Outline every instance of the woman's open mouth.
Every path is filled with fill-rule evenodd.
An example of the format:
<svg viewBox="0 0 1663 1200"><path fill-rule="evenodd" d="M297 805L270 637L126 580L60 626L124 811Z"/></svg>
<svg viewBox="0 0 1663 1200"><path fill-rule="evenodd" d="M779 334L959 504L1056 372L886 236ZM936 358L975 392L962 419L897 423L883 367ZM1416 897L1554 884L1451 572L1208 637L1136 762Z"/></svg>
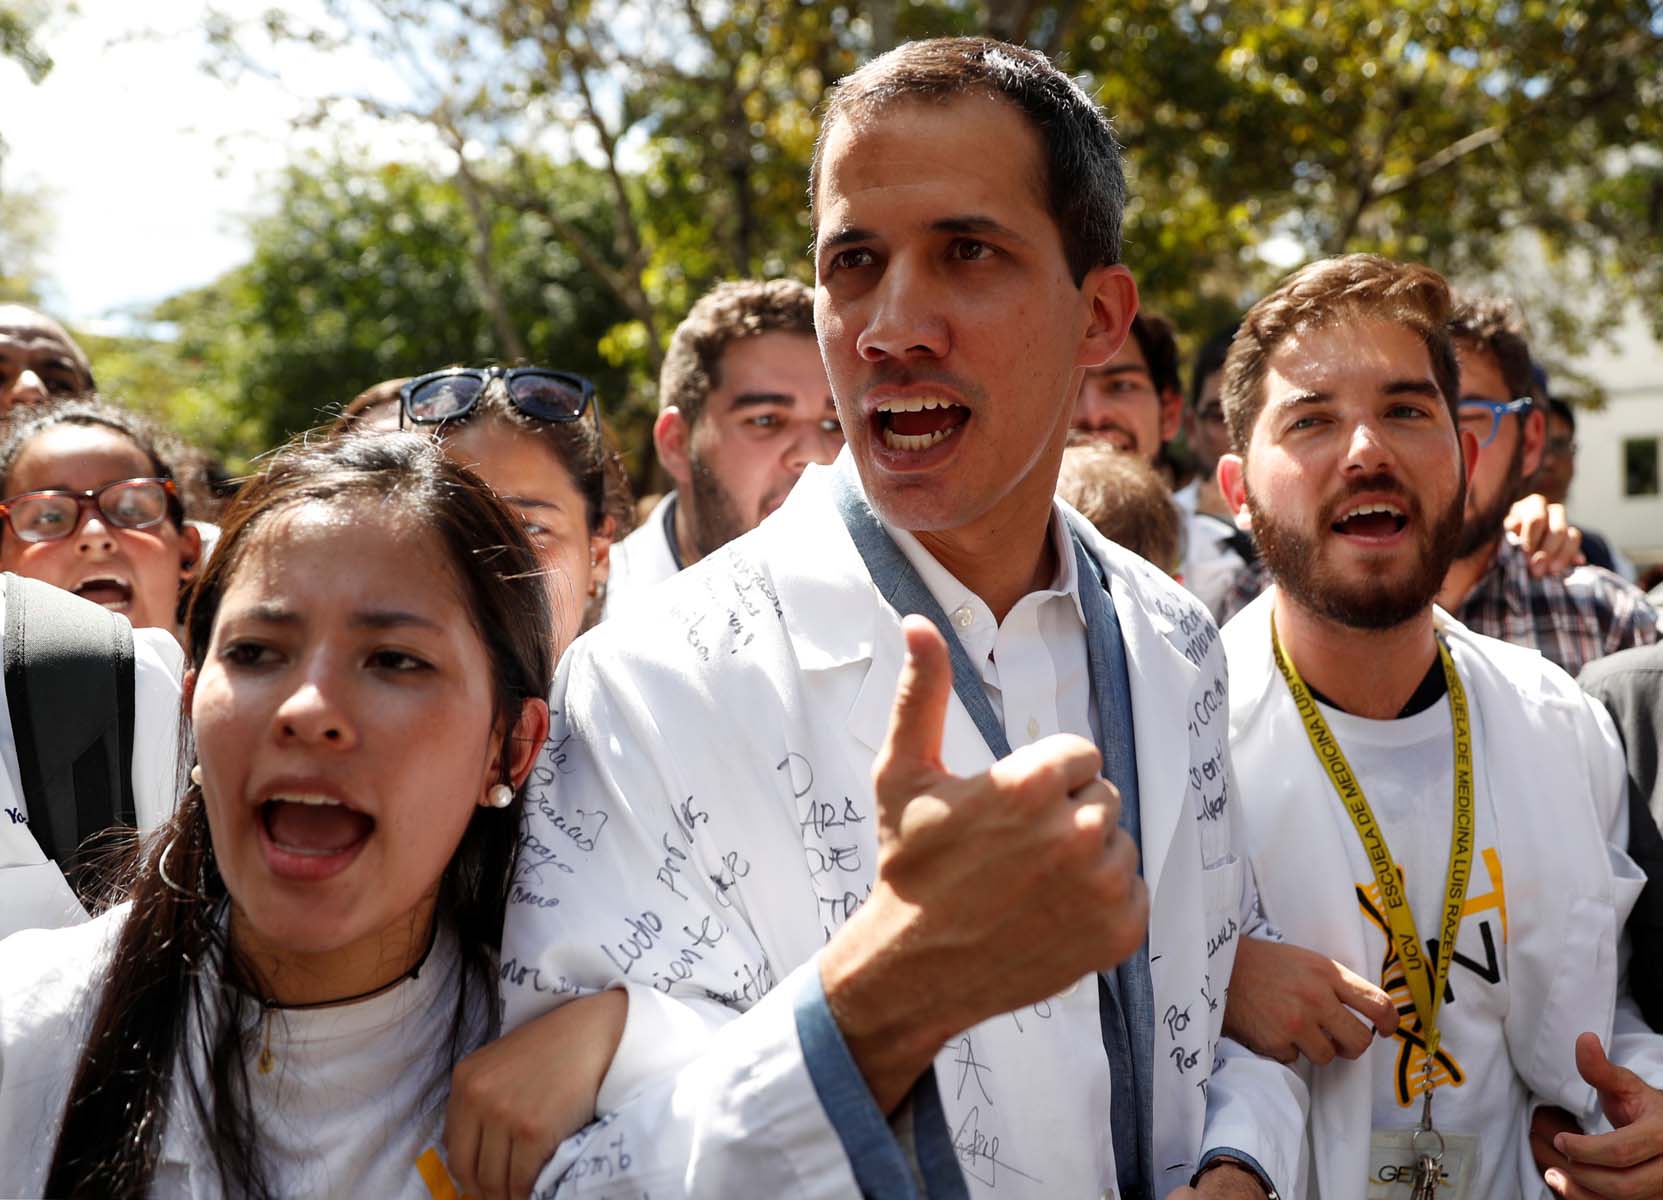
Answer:
<svg viewBox="0 0 1663 1200"><path fill-rule="evenodd" d="M304 880L324 879L339 872L352 862L375 830L375 818L348 806L334 797L318 794L284 794L271 797L259 806L257 821L268 866L280 877Z"/></svg>

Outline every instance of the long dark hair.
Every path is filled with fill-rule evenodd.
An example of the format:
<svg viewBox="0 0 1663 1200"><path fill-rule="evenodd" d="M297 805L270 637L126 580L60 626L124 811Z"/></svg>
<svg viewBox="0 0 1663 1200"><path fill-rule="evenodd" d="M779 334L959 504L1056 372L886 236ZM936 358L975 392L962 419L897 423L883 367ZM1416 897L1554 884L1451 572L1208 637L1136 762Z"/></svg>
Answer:
<svg viewBox="0 0 1663 1200"><path fill-rule="evenodd" d="M213 857L206 807L200 786L190 785L173 817L144 845L131 903L102 984L86 1045L75 1073L45 1190L48 1195L137 1195L149 1191L167 1118L172 1075L191 1037L205 1049L206 1079L188 1077L186 1091L212 1149L226 1194L269 1196L248 1088L247 1049L261 1013L253 974L228 943L222 914L227 892ZM193 591L185 628L192 662L202 663L225 590L275 514L311 501L406 513L432 529L453 568L491 665L494 726L511 725L525 699L543 696L553 669L548 603L535 553L514 513L425 436L369 433L292 447L276 455L240 492L227 514L221 542ZM469 1012L495 1011L498 949L522 796L510 808L477 808L440 881L436 917L455 930L463 961L452 1032L451 1057L460 1052Z"/></svg>

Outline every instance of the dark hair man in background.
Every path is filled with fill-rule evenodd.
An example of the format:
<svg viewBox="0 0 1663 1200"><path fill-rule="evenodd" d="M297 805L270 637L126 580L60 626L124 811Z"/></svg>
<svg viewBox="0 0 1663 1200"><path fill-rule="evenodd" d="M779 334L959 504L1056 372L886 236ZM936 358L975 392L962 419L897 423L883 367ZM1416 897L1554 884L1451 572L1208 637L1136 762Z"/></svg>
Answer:
<svg viewBox="0 0 1663 1200"><path fill-rule="evenodd" d="M1544 412L1546 425L1540 465L1528 486L1553 503L1565 505L1575 475L1576 437L1576 419L1574 407L1563 399L1549 395ZM1588 563L1612 571L1633 583L1636 579L1635 565L1613 548L1601 534L1581 526L1581 549Z"/></svg>
<svg viewBox="0 0 1663 1200"><path fill-rule="evenodd" d="M629 537L613 546L605 612L611 617L648 589L753 528L782 503L808 463L830 463L842 446L842 435L814 336L812 292L794 280L732 281L719 284L696 303L674 333L660 372L660 412L652 431L658 458L677 485Z"/></svg>
<svg viewBox="0 0 1663 1200"><path fill-rule="evenodd" d="M1540 405L1525 326L1513 303L1498 296L1458 297L1449 325L1460 366L1460 423L1480 447L1468 494L1458 554L1437 596L1440 604L1471 630L1535 648L1573 675L1601 655L1658 640L1657 615L1640 590L1609 571L1586 565L1564 575L1532 573L1524 546L1504 532L1506 516L1540 463L1545 437L1545 416Z"/></svg>
<svg viewBox="0 0 1663 1200"><path fill-rule="evenodd" d="M88 358L62 325L45 314L20 304L0 304L0 416L16 405L42 403L49 399L93 392L95 385Z"/></svg>

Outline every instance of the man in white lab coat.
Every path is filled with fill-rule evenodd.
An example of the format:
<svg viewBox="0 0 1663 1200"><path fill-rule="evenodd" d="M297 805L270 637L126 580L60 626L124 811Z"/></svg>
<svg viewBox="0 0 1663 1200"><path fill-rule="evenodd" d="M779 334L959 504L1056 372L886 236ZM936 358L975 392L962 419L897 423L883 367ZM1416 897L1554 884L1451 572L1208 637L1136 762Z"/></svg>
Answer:
<svg viewBox="0 0 1663 1200"><path fill-rule="evenodd" d="M507 1026L598 988L626 987L629 1017L597 1104L603 1120L566 1144L542 1177L539 1194L754 1196L1266 1196L1298 1188L1304 1091L1293 1072L1221 1038L1225 991L1240 934L1261 924L1238 843L1221 652L1206 611L1152 567L1109 543L1051 498L1080 378L1124 339L1137 296L1119 256L1120 164L1108 122L1074 84L1031 51L970 38L909 44L840 83L822 129L812 178L817 252L816 326L849 448L833 467L809 471L776 516L666 586L655 618L608 624L573 648L555 685L556 728L535 776L502 951Z"/></svg>
<svg viewBox="0 0 1663 1200"><path fill-rule="evenodd" d="M1533 651L1470 633L1432 604L1457 548L1477 440L1454 421L1459 394L1446 282L1426 268L1355 254L1306 266L1247 314L1224 367L1223 399L1235 451L1220 462L1223 493L1250 520L1276 584L1226 626L1232 751L1246 790L1241 810L1266 913L1292 943L1312 948L1386 989L1399 1007L1399 1027L1356 1059L1339 1058L1309 1070L1313 1189L1324 1197L1410 1198L1420 1174L1435 1176L1439 1198L1658 1195L1663 1176L1663 1052L1621 988L1621 925L1642 881L1625 855L1625 770L1613 726L1562 671ZM1545 1184L1529 1140L1533 1113L1544 1105L1566 1110L1586 1128L1545 1129L1536 1153L1550 1169Z"/></svg>
<svg viewBox="0 0 1663 1200"><path fill-rule="evenodd" d="M810 290L794 279L723 281L701 297L674 331L659 376L659 412L651 430L657 458L676 485L629 536L611 546L604 615L610 619L648 595L656 585L754 527L781 504L807 465L833 461L843 438L815 341Z"/></svg>

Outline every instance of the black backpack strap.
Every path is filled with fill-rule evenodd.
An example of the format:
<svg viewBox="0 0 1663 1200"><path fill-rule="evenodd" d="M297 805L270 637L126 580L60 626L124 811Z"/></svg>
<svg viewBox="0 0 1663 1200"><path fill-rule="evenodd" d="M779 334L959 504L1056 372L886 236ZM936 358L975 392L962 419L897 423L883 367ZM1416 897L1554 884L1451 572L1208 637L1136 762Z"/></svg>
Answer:
<svg viewBox="0 0 1663 1200"><path fill-rule="evenodd" d="M82 871L75 851L88 838L118 825L137 825L131 778L134 714L134 643L129 622L97 605L39 581L8 575L6 579L5 686L31 831L45 853L77 885Z"/></svg>

